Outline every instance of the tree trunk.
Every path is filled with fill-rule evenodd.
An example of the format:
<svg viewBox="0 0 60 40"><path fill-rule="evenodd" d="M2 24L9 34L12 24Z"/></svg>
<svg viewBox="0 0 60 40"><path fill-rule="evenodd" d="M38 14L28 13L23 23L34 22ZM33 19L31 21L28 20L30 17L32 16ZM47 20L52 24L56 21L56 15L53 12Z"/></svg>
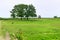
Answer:
<svg viewBox="0 0 60 40"><path fill-rule="evenodd" d="M28 16L27 19L28 21Z"/></svg>
<svg viewBox="0 0 60 40"><path fill-rule="evenodd" d="M22 21L22 16L21 19Z"/></svg>

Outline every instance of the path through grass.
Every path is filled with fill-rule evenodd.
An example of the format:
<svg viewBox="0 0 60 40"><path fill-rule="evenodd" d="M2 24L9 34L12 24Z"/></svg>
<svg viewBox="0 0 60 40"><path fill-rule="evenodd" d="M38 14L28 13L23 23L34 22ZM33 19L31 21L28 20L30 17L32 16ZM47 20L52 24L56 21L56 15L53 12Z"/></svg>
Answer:
<svg viewBox="0 0 60 40"><path fill-rule="evenodd" d="M1 29L2 25L1 24L1 20L0 23L0 40L4 40L3 36L1 34Z"/></svg>

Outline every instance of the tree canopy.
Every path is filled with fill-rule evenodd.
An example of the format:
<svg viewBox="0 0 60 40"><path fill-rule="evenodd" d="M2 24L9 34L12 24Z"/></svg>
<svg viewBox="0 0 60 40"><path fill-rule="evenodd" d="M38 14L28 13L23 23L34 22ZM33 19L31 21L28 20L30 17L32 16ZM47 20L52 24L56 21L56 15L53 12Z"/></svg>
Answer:
<svg viewBox="0 0 60 40"><path fill-rule="evenodd" d="M22 19L22 17L26 17L28 21L28 17L36 17L37 15L36 16L36 11L35 7L31 4L32 5L21 4L17 4L19 5L15 5L13 9L11 9L13 10L9 12L13 13L10 15L14 18L17 17L21 17L21 21Z"/></svg>

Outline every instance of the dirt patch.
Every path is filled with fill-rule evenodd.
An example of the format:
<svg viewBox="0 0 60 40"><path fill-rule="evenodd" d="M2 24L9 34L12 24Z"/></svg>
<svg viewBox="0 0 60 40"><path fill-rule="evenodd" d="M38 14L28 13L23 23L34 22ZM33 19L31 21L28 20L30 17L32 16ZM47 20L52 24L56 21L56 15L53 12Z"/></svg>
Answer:
<svg viewBox="0 0 60 40"><path fill-rule="evenodd" d="M0 36L0 40L6 40L1 36Z"/></svg>
<svg viewBox="0 0 60 40"><path fill-rule="evenodd" d="M10 36L8 32L6 32L5 40L6 38L6 40L10 40Z"/></svg>

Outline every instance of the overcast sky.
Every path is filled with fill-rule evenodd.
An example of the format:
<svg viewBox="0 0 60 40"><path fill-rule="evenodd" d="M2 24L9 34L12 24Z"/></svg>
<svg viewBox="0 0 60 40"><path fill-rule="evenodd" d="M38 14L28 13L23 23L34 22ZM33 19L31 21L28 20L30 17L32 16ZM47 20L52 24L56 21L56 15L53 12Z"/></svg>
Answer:
<svg viewBox="0 0 60 40"><path fill-rule="evenodd" d="M47 17L60 16L60 0L0 0L0 17L10 17L10 13L11 15L10 10L12 10L13 6L17 4L33 4L35 6L37 15L39 14L40 15L43 17Z"/></svg>

